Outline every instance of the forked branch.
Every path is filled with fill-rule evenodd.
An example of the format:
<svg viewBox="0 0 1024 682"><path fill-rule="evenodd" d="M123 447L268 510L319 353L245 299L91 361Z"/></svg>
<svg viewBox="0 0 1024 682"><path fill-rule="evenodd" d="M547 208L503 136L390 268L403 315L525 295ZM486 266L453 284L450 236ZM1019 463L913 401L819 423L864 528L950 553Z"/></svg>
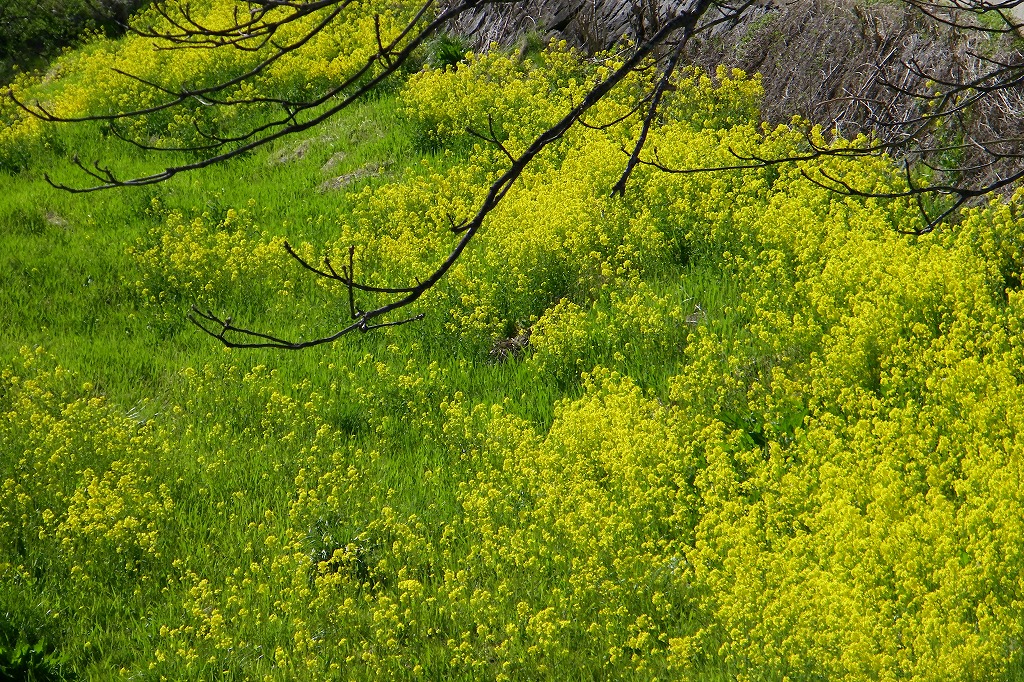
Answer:
<svg viewBox="0 0 1024 682"><path fill-rule="evenodd" d="M289 244L286 249L302 268L321 278L340 283L347 288L353 322L327 335L309 341L293 341L234 325L230 318L221 318L211 312L194 309L189 319L205 332L230 347L245 348L276 348L296 350L332 342L354 331L365 331L404 324L422 318L422 313L394 321L384 321L385 316L412 305L437 284L456 263L484 224L488 216L499 204L532 161L547 147L563 137L574 124L640 65L660 46L673 37L681 46L693 36L701 19L716 3L709 0L700 0L689 10L681 13L665 23L649 41L639 46L623 64L591 89L584 98L555 124L538 135L521 155L514 157L506 151L512 165L491 184L486 196L471 219L452 229L461 236L445 259L425 278L405 287L383 288L357 283L354 274L354 249L350 248L348 266L339 274L327 258L322 268L301 257ZM392 298L369 310L362 310L355 302L356 291L388 296ZM497 144L497 137L492 125L491 137ZM724 19L709 21L707 26Z"/></svg>

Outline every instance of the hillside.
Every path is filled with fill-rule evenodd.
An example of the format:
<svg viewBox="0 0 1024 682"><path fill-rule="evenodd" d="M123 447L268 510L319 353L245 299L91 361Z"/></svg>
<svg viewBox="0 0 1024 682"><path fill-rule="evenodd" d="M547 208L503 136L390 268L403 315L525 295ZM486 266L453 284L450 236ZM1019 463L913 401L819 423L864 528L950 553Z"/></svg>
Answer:
<svg viewBox="0 0 1024 682"><path fill-rule="evenodd" d="M184 151L157 156L140 145L175 147L270 116L267 109L221 109L196 101L173 113L157 109L124 123L45 124L7 103L0 107L0 608L0 679L293 680L1018 680L1023 678L1024 396L1024 218L1021 192L987 198L926 235L913 199L850 196L829 191L807 177L818 170L886 192L904 187L905 171L886 157L824 157L769 167L675 174L641 166L623 197L609 195L639 124L627 114L651 73L638 70L590 114L605 125L577 126L531 164L448 275L408 310L420 320L297 352L228 349L187 321L193 306L286 339L310 339L330 333L383 292L355 292L303 269L284 249L285 240L310 263L351 263L369 287L408 285L450 253L453 224L474 210L509 158L466 130L497 130L505 150L518 154L619 57L605 53L594 59L561 43L467 55L442 68L450 44L438 41L366 100L302 134L162 183L89 194L56 191L45 179L80 187L87 180L72 162L100 160L127 177L193 158ZM18 96L67 117L160 102L139 78L189 88L250 69L259 51L154 50L151 41L130 37L92 41L13 83ZM804 149L803 126L765 126L767 78L724 68L685 71L673 82L650 144L670 166L729 165L735 151L772 158ZM260 75L260 93L282 98L330 87L399 30L405 5L368 2ZM194 2L214 24L231 16L232 2Z"/></svg>

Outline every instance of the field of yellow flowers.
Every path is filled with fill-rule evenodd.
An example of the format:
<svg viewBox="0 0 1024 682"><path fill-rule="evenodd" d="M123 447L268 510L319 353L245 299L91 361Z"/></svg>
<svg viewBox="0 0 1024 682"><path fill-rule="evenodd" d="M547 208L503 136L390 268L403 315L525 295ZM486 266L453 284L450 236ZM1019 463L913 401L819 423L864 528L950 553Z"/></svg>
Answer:
<svg viewBox="0 0 1024 682"><path fill-rule="evenodd" d="M59 194L42 180L74 181L67 158L103 158L130 173L154 168L153 156L121 146L102 125L46 126L4 103L0 115L0 678L109 680L1021 680L1024 665L1024 195L993 198L926 236L907 236L921 221L916 204L833 194L806 178L820 169L861 187L900 188L904 175L885 158L830 158L752 170L673 175L642 167L623 199L609 196L639 123L574 129L530 166L449 276L415 305L425 320L297 354L225 350L185 322L192 303L295 339L331 332L348 313L347 292L309 280L283 250L285 238L311 259L356 248L358 271L368 283L407 283L436 264L451 246L450 219L470 213L506 158L465 131L495 125L510 152L521 150L615 62L552 45L541 53L469 55L459 66L407 72L373 98L298 139L157 186L99 194ZM770 129L759 122L759 78L722 70L681 76L649 144L668 167L734 165L734 152L769 157L799 150L802 123ZM110 66L179 84L209 81L247 69L251 53L155 52L147 41L94 41L13 84L18 93L66 116L147 104L154 94ZM259 87L278 94L317 92L375 50L374 3L367 2L365 18L331 30L260 78ZM192 142L196 124L225 128L265 112L196 108L141 118L120 134L170 143ZM641 71L590 114L596 125L628 113ZM491 346L530 328L526 352L496 361ZM226 21L231 2L207 0L193 4ZM401 6L392 2L380 21L386 33L401 23Z"/></svg>

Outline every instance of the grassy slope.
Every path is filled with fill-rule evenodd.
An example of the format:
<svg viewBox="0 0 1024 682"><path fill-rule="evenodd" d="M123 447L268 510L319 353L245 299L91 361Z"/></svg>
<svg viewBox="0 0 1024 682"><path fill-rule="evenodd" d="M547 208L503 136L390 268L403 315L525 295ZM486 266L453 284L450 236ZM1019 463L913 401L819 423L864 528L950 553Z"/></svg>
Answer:
<svg viewBox="0 0 1024 682"><path fill-rule="evenodd" d="M180 370L180 354L198 353L200 358L214 358L219 349L185 322L186 305L173 312L169 329L157 330L146 324L142 302L133 287L139 273L127 247L147 239L150 231L163 225L163 215L152 212L154 199L167 211L179 209L190 215L208 212L221 219L229 207L243 207L254 201L260 208L260 224L271 234L282 234L295 239L324 237L329 222L346 209L347 193L318 193L315 188L332 174L340 175L370 160L390 159L401 165L410 161L409 142L401 127L384 130L384 122L394 120L393 100L388 98L358 109L312 138L316 145L302 158L280 162L275 159L304 144L299 138L285 142L281 149L265 151L225 167L216 167L151 188L77 195L55 190L42 179L45 172L68 173L66 159L57 155L35 161L32 168L20 174L0 176L3 187L2 219L5 233L4 313L12 322L2 338L4 355L13 355L22 344L41 344L53 350L68 367L101 380L111 398L139 399L132 391L139 389L144 393L167 388L167 380L159 375ZM71 131L76 137L66 143L84 158L109 158L112 147L92 138L93 131ZM145 167L144 162L118 147L115 153L128 174ZM346 159L328 175L319 169L339 149L346 149ZM161 359L171 362L169 368L144 367ZM339 135L358 142L335 141ZM131 315L142 315L142 320L131 322ZM125 363L134 369L125 374Z"/></svg>
<svg viewBox="0 0 1024 682"><path fill-rule="evenodd" d="M734 283L711 267L672 262L649 278L653 293L682 306L698 299L710 315L699 337L725 339L706 358L680 353L649 357L593 341L567 371L545 374L530 360L497 365L487 359L492 337L450 328L444 316L302 353L225 350L184 321L191 299L173 298L153 304L137 283L147 276L130 251L157 244L171 213L181 211L188 219L208 212L214 225L231 209L249 209L252 234L264 242L281 235L296 243L329 244L357 202L369 201L359 190L416 172L420 160L392 95L382 95L312 134L315 143L302 158L291 158L302 140L149 188L79 196L54 191L41 178L45 171L66 178L67 162L59 152L39 156L20 174L0 176L0 353L6 366L18 367L21 347L42 346L73 375L67 397L97 396L123 430L141 439L124 445L127 455L146 461L155 484L167 485L175 513L162 518L160 558L138 585L112 582L115 595L83 588L67 598L57 576L44 576L34 586L12 580L0 585L0 606L25 633L54 642L84 679L107 679L121 668L144 677L166 638L160 626L210 617L221 602L195 596L202 577L220 589L244 568L276 556L270 539L288 534L303 480L317 475L342 490L338 473L356 468L359 478L347 495L326 505L335 516L315 517L301 546L308 556L361 543L350 571L357 576L400 549L401 532L416 523L384 525L382 508L426 525L424 555L408 565L441 584L446 573L473 567L472 550L499 534L489 526L473 537L461 521L473 513L469 492L512 476L511 489L543 491L487 441L512 437L501 433L470 434L474 421L467 416L466 436L446 430L458 421L457 393L464 408L499 406L524 422L493 420L522 426L524 451L533 454L528 436L545 437L559 416L578 408L558 401L588 395L579 373L601 365L620 371L645 391L633 429L662 420L661 407L687 400L673 393L669 379L686 371L688 362L707 359L709 378L722 362L726 379L773 370L771 355L717 358L718 348L744 348L747 333L734 309L740 297ZM308 285L283 286L283 279L299 280L299 269L284 259L268 263L268 282L237 282L219 301L238 318L293 338L344 314L345 301ZM498 672L451 662L460 636L473 643L486 666L489 645L475 623L463 632L433 632L412 643L428 676L478 679ZM547 556L536 580L507 577L508 622L515 621L515 602L544 605L552 592L571 592L582 569L562 572L556 557ZM63 146L85 159L114 157L128 170L145 168L148 161L102 141L96 128L66 130ZM607 651L577 658L575 649L548 668L520 668L523 677L566 679L600 677ZM384 178L354 185L349 191L320 194L315 189L326 179L383 159L391 162ZM697 608L668 612L659 627L690 635L704 624ZM733 664L713 657L692 663L687 674L697 679L727 679ZM268 622L251 625L262 641L287 643L291 630ZM122 453L100 450L71 471L72 485L86 465L100 471ZM761 425L759 435L792 446L791 426ZM752 443L726 453L754 457L736 466L756 470L762 451ZM602 587L644 596L650 585L623 586L625 579L612 575ZM224 659L248 671L246 657L272 656L252 648ZM632 630L614 636L636 655L643 653ZM631 441L635 433L599 423L611 440ZM622 676L669 676L665 670L632 670L623 662ZM321 168L339 149L347 153L340 165L326 173ZM289 670L252 664L252 668L287 679ZM471 585L490 589L487 563ZM161 671L185 680L195 669L169 667ZM691 435L688 412L680 411L678 433ZM742 432L721 427L722 441L732 445ZM749 502L761 489L744 489L735 505ZM449 157L432 162L453 168L464 159ZM68 434L66 451L89 430ZM221 673L210 664L200 675L214 679ZM503 509L499 494L482 506ZM600 395L610 406L621 397ZM570 643L584 652L587 640ZM448 527L467 536L448 537ZM669 446L663 434L655 449ZM624 314L611 325L631 322Z"/></svg>
<svg viewBox="0 0 1024 682"><path fill-rule="evenodd" d="M22 173L0 175L0 318L0 355L9 367L24 347L42 347L118 414L188 432L179 450L153 458L158 480L171 483L178 519L164 531L190 569L217 581L245 563L240 549L253 540L248 524L287 518L298 467L305 464L290 445L278 451L265 441L255 447L248 437L259 431L264 393L238 378L261 365L274 370L263 383L297 399L340 390L326 416L329 423L356 439L350 446L371 449L381 441L390 448L365 473L367 490L375 490L401 517L418 516L442 524L461 512L453 498L459 483L473 477L476 466L441 443L425 443L401 421L380 425L352 391L361 385L387 390L369 359L387 365L392 376L437 362L444 377L433 390L435 401L460 391L470 405L510 402L510 409L543 430L550 424L556 400L580 394L579 378L539 381L535 371L520 363L495 364L487 357L492 338L453 335L436 316L414 325L348 339L310 352L228 351L186 322L187 299L152 307L138 288L139 267L129 248L153 243L170 211L222 217L229 208L255 205L255 223L269 236L282 235L295 243L328 241L362 189L398 177L420 163L392 94L351 110L305 138L291 139L274 148L152 187L88 194L69 194L54 189L42 179L45 172L60 180L73 177L63 153L38 155ZM131 599L112 603L102 596L83 608L51 596L31 606L18 589L0 586L0 601L22 631L58 647L84 679L104 679L116 669L151 657L157 633L150 624L174 619L186 597L184 586L171 580ZM286 338L308 333L304 324L344 315L345 299L313 296L257 320ZM65 129L62 146L86 158L114 159L126 173L153 166L133 151L103 141L95 128ZM192 405L183 370L203 367L236 369L232 377ZM353 171L370 162L386 164L384 177L357 182L345 191L317 192L323 180ZM631 365L632 377L665 393L672 367ZM712 306L718 283L697 272L691 290ZM202 439L193 436L211 423L226 429ZM344 159L326 172L320 168L340 150ZM348 387L336 387L345 367L353 371ZM665 289L680 300L687 291L674 282ZM298 266L272 275L301 278ZM424 488L423 472L433 475L433 486ZM213 474L204 466L218 451ZM601 355L615 366L610 348ZM580 359L591 367L602 358ZM294 159L296 149L309 149Z"/></svg>

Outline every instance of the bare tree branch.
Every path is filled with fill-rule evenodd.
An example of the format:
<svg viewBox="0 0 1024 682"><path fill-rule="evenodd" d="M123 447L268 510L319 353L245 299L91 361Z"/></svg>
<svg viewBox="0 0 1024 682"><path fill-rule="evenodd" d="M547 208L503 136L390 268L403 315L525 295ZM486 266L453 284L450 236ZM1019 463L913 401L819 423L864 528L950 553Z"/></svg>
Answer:
<svg viewBox="0 0 1024 682"><path fill-rule="evenodd" d="M356 249L351 246L340 272L327 257L320 265L301 255L286 241L285 250L305 273L346 288L349 318L328 334L309 340L294 340L236 325L232 319L194 307L187 319L228 347L299 349L330 343L348 334L401 325L423 318L422 314L391 319L431 290L459 260L489 217L537 156L576 126L602 131L637 116L640 131L623 150L627 160L610 193L623 196L638 166L679 174L752 170L796 162L805 179L832 192L884 199L914 199L923 217L917 235L931 231L969 202L1018 183L1024 175L1024 132L1009 135L1000 124L971 128L965 124L979 108L997 106L1024 114L1024 56L1019 51L992 56L975 49L964 50L956 71L933 73L886 36L865 34L878 48L867 79L858 89L834 93L817 104L824 110L841 106L835 133L825 138L806 129L795 152L773 159L729 149L737 163L676 168L662 161L657 148L647 149L692 40L734 30L757 4L756 0L681 0L672 7L651 2L636 4L635 43L619 54L620 62L549 127L538 134L517 156L489 112L486 131L466 127L467 133L491 145L505 157L509 166L491 183L473 215L460 223L448 216L455 242L433 270L409 284L382 286L361 283L356 276ZM495 5L516 12L523 0L455 0L439 7L440 0L421 0L395 35L388 40L379 15L373 16L373 53L350 73L306 101L266 95L237 96L240 87L264 73L285 56L300 51L327 28L349 18L355 0L247 0L237 6L227 26L206 26L183 0L165 0L154 5L163 24L156 28L133 28L136 35L155 40L157 49L228 49L269 52L246 71L220 82L198 87L166 85L122 70L116 71L166 98L151 107L62 118L40 102L28 103L9 91L7 96L26 113L51 123L105 122L115 137L146 151L200 153L203 157L139 177L123 178L111 167L74 158L72 163L92 184L80 188L45 178L53 186L73 193L149 185L235 158L280 139L314 128L365 98L404 67L428 38L452 27L461 18ZM120 122L195 104L205 107L268 107L277 113L270 120L242 130L217 131L195 124L196 145L166 145L134 139L118 127ZM904 0L905 5L939 25L984 35L1022 35L1022 1ZM862 188L814 162L828 158L852 158L886 154L902 164L904 188L878 192ZM586 116L631 74L642 74L646 86L626 113L609 122L589 123ZM847 121L865 123L870 134L849 143L839 129ZM313 24L286 44L277 40L283 29L303 19ZM565 21L586 21L585 3L578 4ZM966 158L961 163L941 164L942 155ZM835 71L822 68L822 80L829 83ZM983 172L996 174L983 181L970 180ZM931 207L927 197L937 197L940 205ZM933 183L920 180L930 173ZM951 139L949 128L961 135Z"/></svg>

